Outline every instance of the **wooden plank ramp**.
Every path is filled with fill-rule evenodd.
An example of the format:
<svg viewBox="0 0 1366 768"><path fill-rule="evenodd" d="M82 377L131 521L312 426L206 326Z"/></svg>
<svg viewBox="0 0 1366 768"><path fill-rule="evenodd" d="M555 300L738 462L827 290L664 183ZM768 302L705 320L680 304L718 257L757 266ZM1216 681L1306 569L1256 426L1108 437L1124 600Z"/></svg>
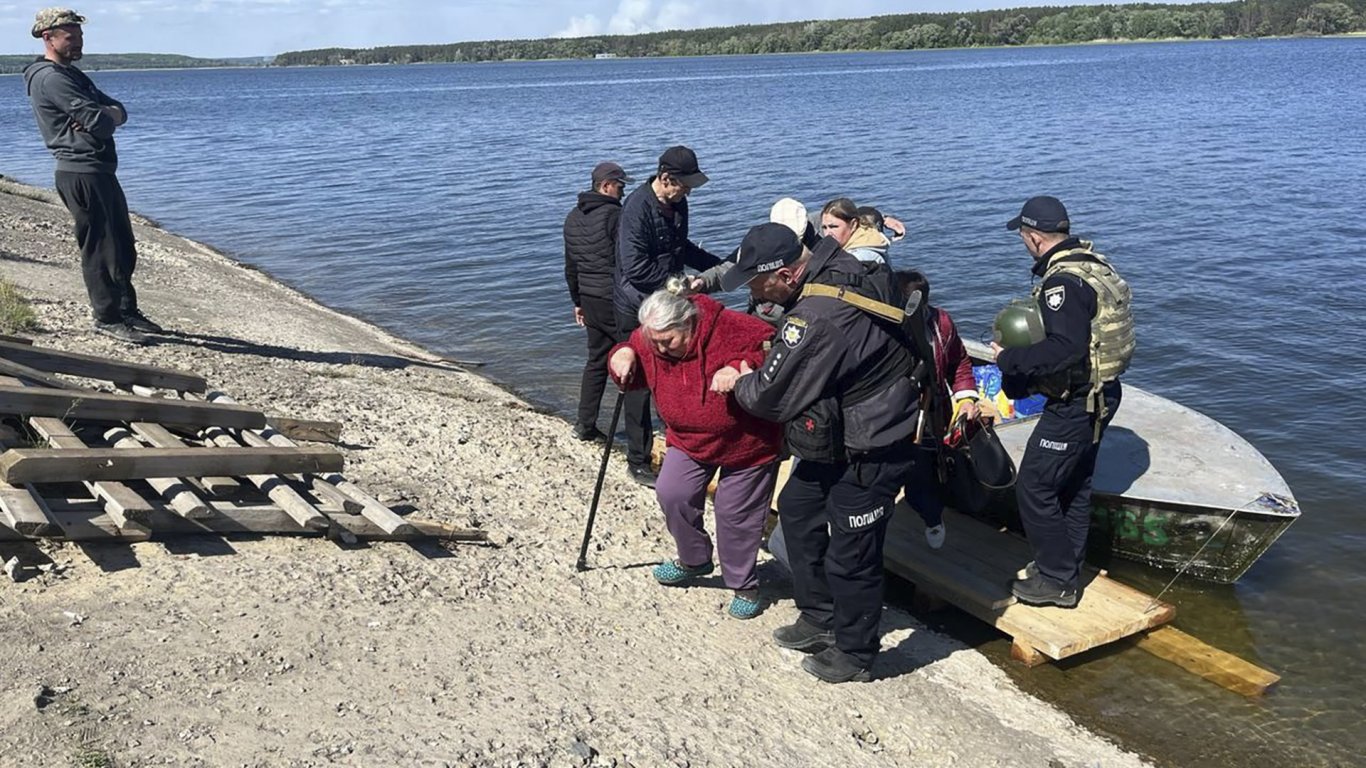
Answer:
<svg viewBox="0 0 1366 768"><path fill-rule="evenodd" d="M948 535L943 549L931 550L925 542L923 524L916 513L901 502L889 526L885 549L886 569L1003 631L1013 639L1012 656L1029 665L1063 659L1167 623L1175 616L1175 608L1086 567L1081 598L1077 608L1035 607L1017 603L1008 588L1018 569L1033 558L1025 540L953 511L944 512Z"/></svg>
<svg viewBox="0 0 1366 768"><path fill-rule="evenodd" d="M1136 641L1137 647L1220 686L1246 696L1258 696L1266 693L1279 682L1280 676L1226 652L1212 647L1168 624L1146 633Z"/></svg>

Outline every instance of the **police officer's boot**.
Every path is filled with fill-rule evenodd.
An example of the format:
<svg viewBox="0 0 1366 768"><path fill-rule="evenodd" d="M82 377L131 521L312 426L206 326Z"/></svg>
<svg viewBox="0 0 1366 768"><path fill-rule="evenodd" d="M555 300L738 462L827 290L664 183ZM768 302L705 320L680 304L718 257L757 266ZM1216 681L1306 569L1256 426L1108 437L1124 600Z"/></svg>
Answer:
<svg viewBox="0 0 1366 768"><path fill-rule="evenodd" d="M834 644L835 640L833 631L818 627L810 623L803 617L799 616L796 622L790 625L779 628L772 633L775 643L781 647L808 653L815 653L825 650Z"/></svg>
<svg viewBox="0 0 1366 768"><path fill-rule="evenodd" d="M1018 601L1027 605L1042 606L1049 605L1073 609L1079 602L1077 587L1068 587L1037 572L1027 578L1013 581L1011 587L1012 593Z"/></svg>
<svg viewBox="0 0 1366 768"><path fill-rule="evenodd" d="M826 682L833 683L856 682L867 682L871 680L870 666L865 666L852 656L833 646L802 660L802 666L806 671Z"/></svg>

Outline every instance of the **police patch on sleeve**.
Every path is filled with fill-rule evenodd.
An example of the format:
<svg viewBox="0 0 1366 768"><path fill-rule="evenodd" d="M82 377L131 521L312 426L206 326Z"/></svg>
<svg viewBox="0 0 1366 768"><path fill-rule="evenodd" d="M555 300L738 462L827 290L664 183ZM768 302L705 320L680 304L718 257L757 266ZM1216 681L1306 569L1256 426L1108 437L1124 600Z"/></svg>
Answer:
<svg viewBox="0 0 1366 768"><path fill-rule="evenodd" d="M1066 290L1064 286L1055 286L1044 291L1044 298L1046 306L1051 310L1058 311L1063 305L1066 294Z"/></svg>
<svg viewBox="0 0 1366 768"><path fill-rule="evenodd" d="M804 339L808 329L808 325L804 320L794 317L789 317L785 321L779 333L780 338L788 348L796 348Z"/></svg>

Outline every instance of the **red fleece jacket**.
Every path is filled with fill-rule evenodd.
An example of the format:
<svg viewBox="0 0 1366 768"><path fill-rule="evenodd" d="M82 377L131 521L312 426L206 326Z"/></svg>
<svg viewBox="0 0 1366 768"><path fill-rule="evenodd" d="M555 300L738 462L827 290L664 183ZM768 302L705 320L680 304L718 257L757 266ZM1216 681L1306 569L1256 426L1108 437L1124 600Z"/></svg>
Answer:
<svg viewBox="0 0 1366 768"><path fill-rule="evenodd" d="M629 344L638 358L628 390L647 386L666 425L666 443L699 462L734 469L755 467L775 460L781 446L781 425L757 418L744 411L730 394L710 391L712 376L727 365L737 368L743 359L754 369L761 368L766 355L763 344L771 339L775 329L763 320L724 308L720 303L706 296L690 296L699 311L696 328L686 354L678 361L657 354L637 328L626 342L614 346L612 353Z"/></svg>

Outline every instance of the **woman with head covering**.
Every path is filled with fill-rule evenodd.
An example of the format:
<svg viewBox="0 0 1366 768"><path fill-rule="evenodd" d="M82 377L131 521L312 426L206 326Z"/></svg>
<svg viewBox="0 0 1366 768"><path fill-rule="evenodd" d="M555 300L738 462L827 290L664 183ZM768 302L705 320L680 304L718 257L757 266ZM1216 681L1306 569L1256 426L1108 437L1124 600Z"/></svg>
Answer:
<svg viewBox="0 0 1366 768"><path fill-rule="evenodd" d="M760 613L756 559L772 498L782 426L751 416L736 404L730 394L742 363L761 368L774 328L758 318L729 310L705 295L681 296L660 290L646 298L637 314L641 326L613 350L609 359L610 374L623 389L648 388L666 426L666 451L655 491L676 545L677 557L654 567L653 576L663 585L683 585L714 571L713 548L718 557L724 582L734 593L726 611L735 618L748 619ZM717 535L715 548L703 522L707 486L719 472L714 501Z"/></svg>

